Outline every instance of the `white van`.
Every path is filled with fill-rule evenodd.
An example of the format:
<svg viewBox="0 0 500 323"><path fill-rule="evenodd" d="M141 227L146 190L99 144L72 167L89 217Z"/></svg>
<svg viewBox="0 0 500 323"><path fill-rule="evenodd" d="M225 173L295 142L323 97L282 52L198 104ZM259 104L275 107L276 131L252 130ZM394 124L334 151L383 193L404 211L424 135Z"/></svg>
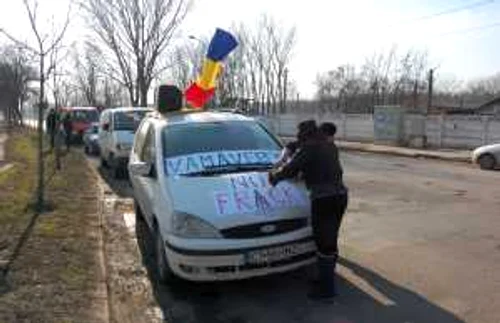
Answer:
<svg viewBox="0 0 500 323"><path fill-rule="evenodd" d="M100 149L101 166L108 167L112 170L114 178L120 178L125 172L134 138L135 132L139 124L145 115L153 110L149 108L131 107L122 107L118 108L107 109L102 112L100 116L98 138Z"/></svg>
<svg viewBox="0 0 500 323"><path fill-rule="evenodd" d="M129 174L134 193L136 213L139 219L144 219L152 233L155 243L150 245L155 256L160 281L168 282L178 277L193 281L236 280L288 271L310 264L315 261L316 251L310 224L310 204L304 182L289 179L273 187L268 183L267 174L281 154L282 145L277 138L256 120L238 114L200 111L185 111L146 116L139 126L128 166Z"/></svg>

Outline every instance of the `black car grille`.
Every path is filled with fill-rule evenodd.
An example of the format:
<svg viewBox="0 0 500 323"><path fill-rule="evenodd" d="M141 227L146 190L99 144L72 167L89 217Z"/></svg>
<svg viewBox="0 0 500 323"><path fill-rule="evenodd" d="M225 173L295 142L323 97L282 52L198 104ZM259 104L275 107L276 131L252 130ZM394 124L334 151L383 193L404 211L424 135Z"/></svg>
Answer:
<svg viewBox="0 0 500 323"><path fill-rule="evenodd" d="M254 224L239 226L221 230L221 232L224 238L233 239L241 239L261 237L270 236L289 232L304 228L309 224L307 218L298 218L296 219L292 219L269 222L263 222ZM274 226L274 230L265 230L265 228L269 228Z"/></svg>

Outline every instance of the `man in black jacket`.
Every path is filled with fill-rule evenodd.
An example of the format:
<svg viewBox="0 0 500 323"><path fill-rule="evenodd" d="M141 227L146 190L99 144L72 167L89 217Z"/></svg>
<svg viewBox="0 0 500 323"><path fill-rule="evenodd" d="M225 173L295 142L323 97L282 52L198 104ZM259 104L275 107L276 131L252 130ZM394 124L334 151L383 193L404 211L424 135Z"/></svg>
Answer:
<svg viewBox="0 0 500 323"><path fill-rule="evenodd" d="M46 130L49 135L51 148L54 148L55 137L57 125L57 117L55 109L51 109L48 114L46 121Z"/></svg>
<svg viewBox="0 0 500 323"><path fill-rule="evenodd" d="M312 119L299 124L298 140L300 144L297 151L286 164L269 173L269 181L273 186L282 180L294 177L301 173L310 192L313 235L318 251L318 265L319 283L315 285L309 296L314 299L332 299L335 295L335 268L338 256L338 235L343 215L346 209L348 201L348 192L343 182L343 171L339 159L338 150L334 144L326 139L325 135L320 131Z"/></svg>

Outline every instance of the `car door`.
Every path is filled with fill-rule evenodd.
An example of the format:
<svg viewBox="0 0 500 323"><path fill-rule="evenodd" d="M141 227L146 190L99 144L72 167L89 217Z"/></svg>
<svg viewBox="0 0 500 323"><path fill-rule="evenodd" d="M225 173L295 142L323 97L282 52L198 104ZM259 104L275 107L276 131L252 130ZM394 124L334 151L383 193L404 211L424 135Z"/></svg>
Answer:
<svg viewBox="0 0 500 323"><path fill-rule="evenodd" d="M151 215L150 211L151 209L148 204L147 188L143 187L148 184L141 175L130 173L130 181L133 188L135 198L146 218L149 221ZM151 123L146 120L144 120L139 127L136 133L134 140L133 148L130 157L130 163L138 162L143 160L144 156L145 144L146 138L152 127Z"/></svg>
<svg viewBox="0 0 500 323"><path fill-rule="evenodd" d="M151 220L155 213L155 206L157 206L160 201L160 196L161 196L157 174L156 155L157 153L155 135L155 126L151 126L147 128L147 133L145 137L143 147L139 155L140 161L153 165L153 170L151 176L138 176L137 180L141 189L141 193L143 196L144 205L142 209Z"/></svg>
<svg viewBox="0 0 500 323"><path fill-rule="evenodd" d="M109 144L108 140L109 134L109 127L107 131L105 128L105 124L109 124L110 112L108 111L104 111L101 116L100 120L99 129L99 144L101 148L101 156L104 158L108 158L109 154Z"/></svg>

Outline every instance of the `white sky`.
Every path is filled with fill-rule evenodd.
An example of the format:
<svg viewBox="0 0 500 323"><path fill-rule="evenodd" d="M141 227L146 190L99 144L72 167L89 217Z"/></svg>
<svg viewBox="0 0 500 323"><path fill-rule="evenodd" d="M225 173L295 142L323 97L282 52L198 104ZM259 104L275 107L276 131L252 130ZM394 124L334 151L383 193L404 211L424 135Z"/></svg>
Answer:
<svg viewBox="0 0 500 323"><path fill-rule="evenodd" d="M290 77L296 81L301 97L311 97L314 93L314 81L318 72L326 71L344 63L361 64L366 57L396 45L403 51L411 48L428 51L432 64L439 66L437 77L451 75L464 80L493 74L500 71L500 26L486 29L470 31L466 33L449 33L477 27L500 23L500 0L492 0L489 4L472 9L424 20L416 21L418 17L430 15L460 6L482 2L481 0L336 0L195 0L195 6L183 25L182 35L188 42L187 35L210 36L216 27L229 28L233 22L255 23L261 14L267 13L285 26L295 26L297 30L297 41L290 68ZM23 10L22 0L2 0L0 7L0 26L17 36L26 38L30 35L28 21ZM69 0L39 0L40 4L42 23L51 15L64 18ZM85 32L82 21L78 17L78 10L74 10L71 29L66 40L68 44L75 40L81 39Z"/></svg>

